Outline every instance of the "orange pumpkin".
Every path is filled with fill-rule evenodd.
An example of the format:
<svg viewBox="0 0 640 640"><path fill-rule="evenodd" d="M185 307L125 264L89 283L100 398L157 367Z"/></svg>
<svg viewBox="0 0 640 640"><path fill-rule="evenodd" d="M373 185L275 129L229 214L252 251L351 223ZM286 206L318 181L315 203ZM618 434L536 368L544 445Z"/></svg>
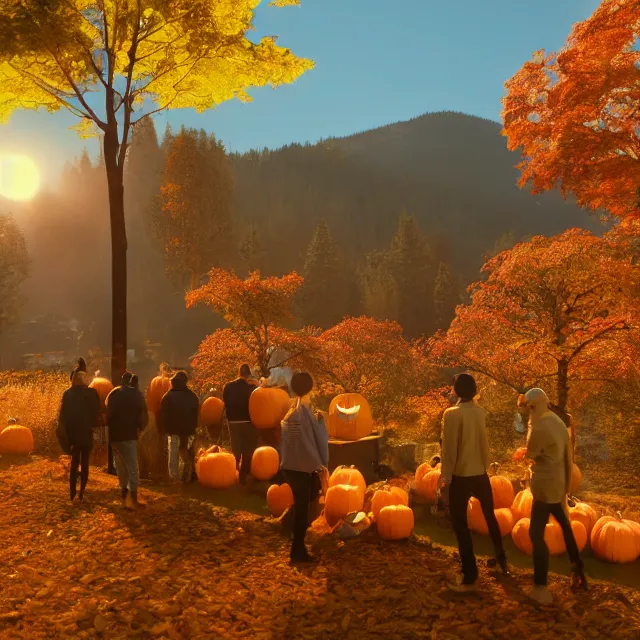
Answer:
<svg viewBox="0 0 640 640"><path fill-rule="evenodd" d="M583 502L578 502L575 507L569 509L569 519L572 521L579 521L584 525L588 535L590 536L592 530L598 519L597 513L593 507Z"/></svg>
<svg viewBox="0 0 640 640"><path fill-rule="evenodd" d="M487 524L479 501L475 498L471 498L468 505L467 514L468 525L471 530L481 535L488 535L489 533ZM514 517L510 509L506 508L499 508L494 511L500 530L500 532L503 537L511 533L515 522Z"/></svg>
<svg viewBox="0 0 640 640"><path fill-rule="evenodd" d="M236 484L238 477L236 469L236 460L233 454L221 451L214 453L207 453L200 457L196 465L196 471L199 483L206 487L216 489L226 489Z"/></svg>
<svg viewBox="0 0 640 640"><path fill-rule="evenodd" d="M532 556L533 546L529 535L530 523L530 518L523 518L514 525L511 535L514 542L517 548L524 553ZM546 526L544 535L544 539L551 555L560 555L566 551L562 530L557 522L549 522Z"/></svg>
<svg viewBox="0 0 640 640"><path fill-rule="evenodd" d="M340 466L335 469L331 475L329 481L329 486L345 484L357 487L361 492L364 497L366 490L366 483L362 474L355 466L348 467L344 466Z"/></svg>
<svg viewBox="0 0 640 640"><path fill-rule="evenodd" d="M490 481L494 503L494 509L509 508L512 506L514 499L514 490L511 481L505 476L498 475L498 464L494 463L492 466L495 474L490 477Z"/></svg>
<svg viewBox="0 0 640 640"><path fill-rule="evenodd" d="M399 505L408 506L408 494L402 489L398 487L383 487L375 492L371 504L371 512L372 510L374 520L377 520L379 513L384 507L392 505Z"/></svg>
<svg viewBox="0 0 640 640"><path fill-rule="evenodd" d="M439 463L432 467L429 463L425 462L418 466L415 473L415 480L416 486L425 475L433 471L441 471L441 464Z"/></svg>
<svg viewBox="0 0 640 640"><path fill-rule="evenodd" d="M334 526L349 513L361 511L364 503L364 497L361 489L355 486L343 484L330 486L325 497L325 519L330 527Z"/></svg>
<svg viewBox="0 0 640 640"><path fill-rule="evenodd" d="M200 413L201 421L203 425L210 426L219 425L222 421L224 409L224 405L223 401L215 397L209 397L203 402Z"/></svg>
<svg viewBox="0 0 640 640"><path fill-rule="evenodd" d="M577 546L579 551L583 551L587 544L589 539L589 535L585 526L581 521L573 520L571 522L571 526ZM566 545L565 550L566 552Z"/></svg>
<svg viewBox="0 0 640 640"><path fill-rule="evenodd" d="M515 497L511 507L514 517L515 522L523 518L530 518L533 504L533 496L530 489L526 488L518 493Z"/></svg>
<svg viewBox="0 0 640 640"><path fill-rule="evenodd" d="M160 408L161 402L164 396L171 388L171 381L169 377L163 375L159 375L152 379L147 390L146 398L148 410L156 416Z"/></svg>
<svg viewBox="0 0 640 640"><path fill-rule="evenodd" d="M114 387L110 380L103 378L98 377L94 378L88 386L96 390L100 399L101 406L102 410L105 410L106 406L105 404L107 397Z"/></svg>
<svg viewBox="0 0 640 640"><path fill-rule="evenodd" d="M640 557L640 524L633 521L623 519L618 515L617 517L605 516L600 518L593 527L591 534L591 547L594 553L599 559L614 563L628 563L633 562Z"/></svg>
<svg viewBox="0 0 640 640"><path fill-rule="evenodd" d="M15 424L11 424L3 429L0 434L0 454L21 455L28 455L34 450L34 440L32 432L29 428Z"/></svg>
<svg viewBox="0 0 640 640"><path fill-rule="evenodd" d="M400 540L409 538L413 532L414 526L414 513L410 507L403 505L390 505L382 508L379 513L376 522L377 530L380 537L385 540Z"/></svg>
<svg viewBox="0 0 640 640"><path fill-rule="evenodd" d="M284 512L294 504L294 497L291 489L289 485L285 483L281 485L274 484L270 486L267 492L267 504L272 515L277 518L281 516Z"/></svg>
<svg viewBox="0 0 640 640"><path fill-rule="evenodd" d="M272 429L280 426L282 421L288 412L291 405L291 401L287 392L281 389L275 388L258 387L251 394L249 402L249 411L252 423L257 429Z"/></svg>
<svg viewBox="0 0 640 640"><path fill-rule="evenodd" d="M441 472L439 466L421 475L419 480L416 473L415 490L419 497L431 503L436 503L437 490L441 475Z"/></svg>
<svg viewBox="0 0 640 640"><path fill-rule="evenodd" d="M358 440L369 435L373 429L373 420L370 406L368 402L362 395L354 393L345 393L337 396L331 401L326 421L327 430L330 437L342 440Z"/></svg>
<svg viewBox="0 0 640 640"><path fill-rule="evenodd" d="M269 480L278 473L280 461L278 451L272 447L264 446L258 448L254 451L251 463L251 475L258 480L264 481Z"/></svg>
<svg viewBox="0 0 640 640"><path fill-rule="evenodd" d="M582 482L582 474L578 466L573 462L572 472L571 493L576 493L579 489Z"/></svg>

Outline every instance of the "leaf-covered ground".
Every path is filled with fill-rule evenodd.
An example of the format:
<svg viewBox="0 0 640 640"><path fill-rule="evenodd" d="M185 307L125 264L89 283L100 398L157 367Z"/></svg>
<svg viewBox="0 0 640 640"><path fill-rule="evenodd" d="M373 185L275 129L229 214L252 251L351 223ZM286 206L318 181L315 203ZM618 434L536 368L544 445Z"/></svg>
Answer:
<svg viewBox="0 0 640 640"><path fill-rule="evenodd" d="M483 570L480 594L465 597L449 594L445 586L457 568L451 551L432 546L427 537L396 544L380 542L374 534L346 543L328 535L317 520L309 539L320 564L309 568L295 568L288 565L288 543L272 520L244 511L232 511L195 498L202 492L158 487L140 491L147 507L139 512L127 512L119 505L116 480L92 468L87 504L71 506L67 499L66 471L63 464L42 459L0 470L0 638L165 638L174 639L219 638L284 639L309 638L385 639L524 638L640 638L640 592L605 583L594 583L589 594L571 595L566 578L552 577L551 587L557 598L555 606L539 609L522 595L532 575L517 569L512 579L498 579ZM246 495L247 504L255 503L255 496ZM237 488L236 503L243 497Z"/></svg>

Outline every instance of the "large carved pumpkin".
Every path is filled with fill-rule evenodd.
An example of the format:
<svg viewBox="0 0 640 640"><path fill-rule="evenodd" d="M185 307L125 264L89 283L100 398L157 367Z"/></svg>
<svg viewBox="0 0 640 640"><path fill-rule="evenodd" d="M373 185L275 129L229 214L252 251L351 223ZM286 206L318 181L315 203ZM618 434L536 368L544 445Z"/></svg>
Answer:
<svg viewBox="0 0 640 640"><path fill-rule="evenodd" d="M379 536L385 540L400 540L409 538L413 532L414 526L414 515L412 509L407 506L401 505L392 505L382 508L376 521L376 525Z"/></svg>
<svg viewBox="0 0 640 640"><path fill-rule="evenodd" d="M278 472L280 462L277 450L268 446L258 447L254 452L251 462L251 475L258 480L264 481L269 480L275 476Z"/></svg>
<svg viewBox="0 0 640 640"><path fill-rule="evenodd" d="M270 486L267 492L267 504L271 513L274 517L278 518L289 508L294 504L294 497L291 489L289 485L285 483L281 485L274 484Z"/></svg>
<svg viewBox="0 0 640 640"><path fill-rule="evenodd" d="M200 413L201 421L204 426L212 426L219 425L222 421L224 409L224 404L221 399L214 397L209 397L203 402Z"/></svg>
<svg viewBox="0 0 640 640"><path fill-rule="evenodd" d="M333 486L343 484L354 486L358 488L364 497L366 490L366 483L362 474L355 466L348 467L344 466L340 466L335 469L331 475L329 481L329 486Z"/></svg>
<svg viewBox="0 0 640 640"><path fill-rule="evenodd" d="M196 467L196 471L199 483L206 487L216 489L226 489L236 484L238 477L235 458L233 454L221 451L214 453L206 453L199 458Z"/></svg>
<svg viewBox="0 0 640 640"><path fill-rule="evenodd" d="M373 420L369 403L362 395L354 393L345 393L337 396L331 401L326 421L327 430L330 437L341 440L358 440L369 435L373 429Z"/></svg>
<svg viewBox="0 0 640 640"><path fill-rule="evenodd" d="M101 406L102 410L105 410L105 404L107 397L114 387L110 380L106 379L107 378L95 377L88 386L96 390L100 399Z"/></svg>
<svg viewBox="0 0 640 640"><path fill-rule="evenodd" d="M533 504L533 496L531 490L527 488L517 493L511 507L514 517L515 522L523 518L530 518Z"/></svg>
<svg viewBox="0 0 640 640"><path fill-rule="evenodd" d="M514 490L510 479L506 476L498 475L498 464L494 463L492 466L495 474L490 477L490 481L494 503L494 509L509 508L512 506L514 499Z"/></svg>
<svg viewBox="0 0 640 640"><path fill-rule="evenodd" d="M31 431L29 428L15 424L11 424L3 429L0 434L0 454L23 455L28 455L34 450L34 439Z"/></svg>
<svg viewBox="0 0 640 640"><path fill-rule="evenodd" d="M160 374L152 379L147 390L146 399L148 410L157 416L163 397L171 388L171 381L169 377Z"/></svg>
<svg viewBox="0 0 640 640"><path fill-rule="evenodd" d="M402 489L398 487L383 487L375 492L371 504L371 512L372 510L374 520L377 520L380 512L385 506L398 505L408 506L408 494Z"/></svg>
<svg viewBox="0 0 640 640"><path fill-rule="evenodd" d="M291 401L287 392L281 389L274 388L258 387L251 394L249 402L249 411L252 423L257 429L273 429L280 426L282 421L288 412L291 405Z"/></svg>
<svg viewBox="0 0 640 640"><path fill-rule="evenodd" d="M441 477L441 472L439 464L436 468L425 469L425 472L420 474L416 473L415 489L418 496L430 503L435 503L436 501L438 485Z"/></svg>
<svg viewBox="0 0 640 640"><path fill-rule="evenodd" d="M598 515L594 508L584 502L580 502L575 505L575 507L569 507L569 517L571 521L577 521L582 522L589 536L598 519Z"/></svg>
<svg viewBox="0 0 640 640"><path fill-rule="evenodd" d="M576 493L579 489L582 482L582 474L578 466L574 462L572 469L571 493Z"/></svg>
<svg viewBox="0 0 640 640"><path fill-rule="evenodd" d="M613 563L628 563L633 562L640 557L640 524L620 517L604 516L597 521L591 532L591 547L595 555L602 560Z"/></svg>
<svg viewBox="0 0 640 640"><path fill-rule="evenodd" d="M468 505L467 514L468 526L472 531L481 535L489 535L488 526L482 510L480 502L475 498L471 498ZM510 534L513 528L515 522L513 514L509 508L499 508L494 511L500 530L501 536L505 536Z"/></svg>
<svg viewBox="0 0 640 640"><path fill-rule="evenodd" d="M325 518L329 526L333 527L343 518L349 513L361 511L364 503L364 497L361 489L355 486L343 484L330 486L325 497Z"/></svg>
<svg viewBox="0 0 640 640"><path fill-rule="evenodd" d="M556 521L550 522L545 526L544 539L551 555L562 555L566 550L562 529ZM517 548L524 553L532 556L533 550L533 546L531 541L529 532L530 526L530 518L523 518L514 525L511 535L514 542Z"/></svg>

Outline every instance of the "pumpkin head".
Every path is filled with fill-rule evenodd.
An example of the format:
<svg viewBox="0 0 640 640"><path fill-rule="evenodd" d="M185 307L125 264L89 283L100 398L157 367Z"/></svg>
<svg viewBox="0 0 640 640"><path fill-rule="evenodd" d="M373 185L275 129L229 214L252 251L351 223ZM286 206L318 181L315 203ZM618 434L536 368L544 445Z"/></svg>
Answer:
<svg viewBox="0 0 640 640"><path fill-rule="evenodd" d="M329 486L345 484L357 487L361 492L364 497L366 490L366 483L362 474L355 466L348 467L344 466L340 466L335 469L331 475L329 481Z"/></svg>
<svg viewBox="0 0 640 640"><path fill-rule="evenodd" d="M362 395L354 393L345 393L337 396L330 403L326 424L329 436L336 439L347 440L358 440L369 435L373 429L373 420L369 403Z"/></svg>
<svg viewBox="0 0 640 640"><path fill-rule="evenodd" d="M291 488L287 483L280 485L271 485L267 492L267 504L271 513L274 517L278 518L289 508L294 505L294 497Z"/></svg>
<svg viewBox="0 0 640 640"><path fill-rule="evenodd" d="M437 494L438 485L441 475L440 467L429 470L418 478L418 474L416 472L416 478L415 489L418 496L430 503L435 503Z"/></svg>
<svg viewBox="0 0 640 640"><path fill-rule="evenodd" d="M156 415L158 414L163 397L171 388L171 381L168 376L160 375L152 379L147 390L146 397L147 406L149 410Z"/></svg>
<svg viewBox="0 0 640 640"><path fill-rule="evenodd" d="M219 425L222 421L224 409L224 405L223 401L215 397L209 397L202 403L200 414L201 422L206 426L210 426Z"/></svg>
<svg viewBox="0 0 640 640"><path fill-rule="evenodd" d="M634 562L640 555L640 524L629 520L625 520L619 517L604 516L599 519L594 526L591 533L591 546L594 553L599 559L614 563L627 563Z"/></svg>
<svg viewBox="0 0 640 640"><path fill-rule="evenodd" d="M110 380L105 378L95 377L88 386L96 390L100 399L101 407L104 412L105 408L105 404L107 397L114 387Z"/></svg>
<svg viewBox="0 0 640 640"><path fill-rule="evenodd" d="M398 487L383 487L374 493L371 504L371 508L374 519L377 519L382 508L392 505L399 505L408 506L408 494L402 489Z"/></svg>
<svg viewBox="0 0 640 640"><path fill-rule="evenodd" d="M572 472L571 489L570 488L571 493L576 493L579 489L582 482L582 474L578 466L573 462Z"/></svg>
<svg viewBox="0 0 640 640"><path fill-rule="evenodd" d="M494 509L509 508L512 506L514 499L514 490L511 481L505 476L498 475L498 464L493 462L492 467L495 473L490 478L491 487L494 501Z"/></svg>
<svg viewBox="0 0 640 640"><path fill-rule="evenodd" d="M281 389L261 387L257 387L251 394L249 402L249 411L252 423L257 429L271 429L279 427L288 412L291 405L291 401L287 392Z"/></svg>
<svg viewBox="0 0 640 640"><path fill-rule="evenodd" d="M218 452L216 453L207 453L200 457L196 465L196 471L199 483L206 487L216 489L226 489L236 484L238 477L236 469L236 460L233 454L225 452Z"/></svg>
<svg viewBox="0 0 640 640"><path fill-rule="evenodd" d="M467 512L467 519L469 528L474 532L483 535L489 535L488 527L479 501L475 498L471 498L468 505ZM500 530L500 532L503 537L511 533L515 521L511 510L506 508L501 508L494 511Z"/></svg>
<svg viewBox="0 0 640 640"><path fill-rule="evenodd" d="M272 447L265 446L257 448L254 452L251 462L251 475L258 480L269 480L278 473L280 461L278 451Z"/></svg>
<svg viewBox="0 0 640 640"><path fill-rule="evenodd" d="M533 550L533 546L531 541L529 532L530 526L530 518L523 518L514 525L511 535L516 547L522 552L532 556ZM566 549L561 527L555 522L549 522L546 526L544 536L544 540L548 547L550 555L560 555L565 553Z"/></svg>
<svg viewBox="0 0 640 640"><path fill-rule="evenodd" d="M380 537L385 540L400 540L409 538L413 532L414 526L414 515L412 509L407 506L401 505L392 505L381 508L376 521L377 530Z"/></svg>
<svg viewBox="0 0 640 640"><path fill-rule="evenodd" d="M0 454L23 455L28 455L34 450L34 439L31 431L29 428L15 424L13 424L4 428L0 434Z"/></svg>
<svg viewBox="0 0 640 640"><path fill-rule="evenodd" d="M575 507L569 509L569 517L571 521L580 521L585 527L587 532L590 536L592 530L598 519L597 512L589 504L582 502L578 502Z"/></svg>
<svg viewBox="0 0 640 640"><path fill-rule="evenodd" d="M530 518L533 504L533 496L530 489L526 488L518 493L515 497L511 507L514 517L515 522L523 518Z"/></svg>
<svg viewBox="0 0 640 640"><path fill-rule="evenodd" d="M343 484L336 484L338 485L330 486L325 497L325 518L329 526L333 527L343 518L349 513L362 511L364 501L364 495L359 487Z"/></svg>

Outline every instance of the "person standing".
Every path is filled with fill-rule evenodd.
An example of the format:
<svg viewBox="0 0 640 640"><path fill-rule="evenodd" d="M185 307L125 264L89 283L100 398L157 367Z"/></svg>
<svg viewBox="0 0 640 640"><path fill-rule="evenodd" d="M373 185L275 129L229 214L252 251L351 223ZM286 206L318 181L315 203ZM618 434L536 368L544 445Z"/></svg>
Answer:
<svg viewBox="0 0 640 640"><path fill-rule="evenodd" d="M198 422L200 402L198 397L188 386L188 375L183 371L177 371L171 379L171 388L163 397L158 414L158 426L161 432L168 436L169 450L169 472L172 479L176 481L179 477L179 459L183 460L184 465L182 481L187 482L191 481L194 463L193 441L195 438Z"/></svg>
<svg viewBox="0 0 640 640"><path fill-rule="evenodd" d="M144 397L140 391L130 386L132 377L131 372L125 372L122 377L122 384L111 391L106 400L108 428L116 463L116 469L120 484L123 504L128 508L136 508L140 506L137 493L139 477L137 445L138 435L146 426L148 422L148 415Z"/></svg>
<svg viewBox="0 0 640 640"><path fill-rule="evenodd" d="M324 424L318 421L303 400L313 389L313 380L311 375L305 372L294 373L291 379L291 389L296 399L295 404L282 422L281 459L281 469L285 479L291 488L294 498L294 516L293 539L289 558L293 563L300 562L304 563L313 561L305 546L305 538L309 523L309 505L320 490L319 473L323 467L328 467L329 456L328 447L328 434Z"/></svg>
<svg viewBox="0 0 640 640"><path fill-rule="evenodd" d="M488 473L489 455L484 410L475 400L477 388L474 378L467 374L459 374L454 381L454 392L460 402L445 411L443 418L442 465L441 485L449 490L449 509L458 544L462 571L455 584L449 585L452 590L462 593L476 591L478 572L471 534L467 521L467 509L471 496L477 498L481 506L495 550L496 560L503 572L507 573L507 565L499 527L494 511L494 502Z"/></svg>
<svg viewBox="0 0 640 640"><path fill-rule="evenodd" d="M249 401L251 394L256 389L256 384L251 378L251 371L249 365L243 363L239 370L239 376L236 380L225 385L223 392L223 401L229 426L232 450L236 460L236 466L239 470L240 483L245 484L251 470L251 460L258 443L257 430L251 422L249 411Z"/></svg>
<svg viewBox="0 0 640 640"><path fill-rule="evenodd" d="M70 498L72 502L75 498L77 491L78 468L80 465L80 483L79 500L83 502L89 474L89 458L93 444L93 429L98 426L98 422L100 411L100 401L97 391L88 387L85 372L79 370L74 373L72 380L72 386L63 393L59 414L59 422L64 430L71 454L70 483Z"/></svg>
<svg viewBox="0 0 640 640"><path fill-rule="evenodd" d="M533 461L531 481L531 491L533 495L533 502L529 534L533 546L534 586L529 596L541 604L552 604L553 598L547 586L549 551L544 539L544 533L550 514L556 519L562 530L566 547L571 563L572 586L587 589L587 583L583 569L583 565L566 510L566 500L570 491L572 476L572 450L569 432L563 420L550 409L549 399L543 390L536 388L525 393L525 401L529 414L529 425L526 458Z"/></svg>
<svg viewBox="0 0 640 640"><path fill-rule="evenodd" d="M73 382L73 379L76 372L80 372L87 373L87 367L86 362L83 357L79 357L76 362L75 366L70 375L70 381Z"/></svg>

